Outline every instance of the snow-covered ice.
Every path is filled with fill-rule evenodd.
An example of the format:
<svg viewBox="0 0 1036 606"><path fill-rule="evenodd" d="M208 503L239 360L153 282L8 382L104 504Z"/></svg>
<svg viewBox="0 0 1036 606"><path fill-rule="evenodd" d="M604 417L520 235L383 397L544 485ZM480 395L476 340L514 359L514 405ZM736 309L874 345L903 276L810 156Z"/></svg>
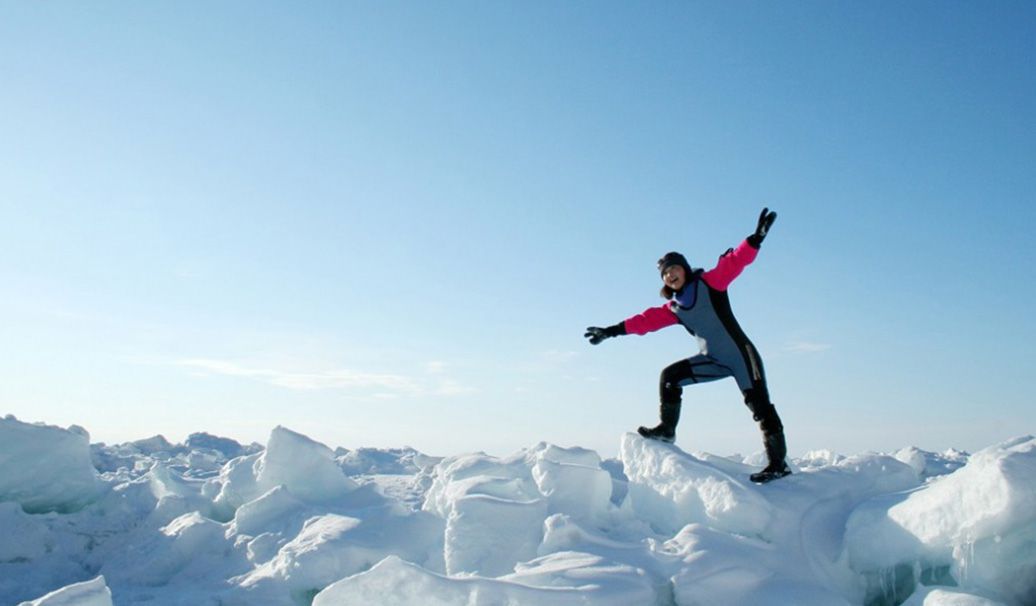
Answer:
<svg viewBox="0 0 1036 606"><path fill-rule="evenodd" d="M1036 604L1036 441L1027 436L990 447L973 454L966 464L942 481L932 483L921 490L875 498L854 510L848 520L846 538L850 564L855 570L873 572L898 568L903 576L949 577L961 583L1002 597L1010 603Z"/></svg>
<svg viewBox="0 0 1036 606"><path fill-rule="evenodd" d="M47 594L36 600L26 603L30 606L112 606L111 592L106 585L103 577L98 577L92 580L72 584Z"/></svg>
<svg viewBox="0 0 1036 606"><path fill-rule="evenodd" d="M9 416L0 420L0 501L16 501L28 512L37 513L51 511L67 512L79 509L96 498L101 490L101 484L97 479L91 462L88 433L83 428L73 427L66 430L46 425L21 423Z"/></svg>
<svg viewBox="0 0 1036 606"><path fill-rule="evenodd" d="M844 454L817 449L792 462L795 474L762 487L747 481L760 456L723 457L626 435L618 437L618 459L604 459L591 450L540 443L501 458L477 452L434 457L410 449L332 448L281 426L273 429L265 447L199 433L176 445L159 436L119 445L90 444L86 430L26 423L10 417L0 419L0 604L86 606L146 604L184 606L508 605L515 606L607 605L708 606L714 605L1021 606L1036 605L1036 439L1026 435L970 454L954 451L932 453L909 447L892 453Z"/></svg>

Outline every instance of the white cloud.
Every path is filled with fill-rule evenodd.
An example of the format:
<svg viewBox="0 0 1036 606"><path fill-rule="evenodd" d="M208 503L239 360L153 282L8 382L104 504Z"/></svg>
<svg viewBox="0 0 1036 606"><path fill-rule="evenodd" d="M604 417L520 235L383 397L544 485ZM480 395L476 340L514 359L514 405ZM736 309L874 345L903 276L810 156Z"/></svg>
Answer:
<svg viewBox="0 0 1036 606"><path fill-rule="evenodd" d="M428 391L415 379L403 375L366 372L347 369L302 372L263 368L250 367L234 362L210 359L189 359L176 362L177 365L193 368L215 374L245 378L289 389L300 390L344 389L376 389L378 397L405 395L419 395Z"/></svg>
<svg viewBox="0 0 1036 606"><path fill-rule="evenodd" d="M172 271L175 277L184 280L197 280L206 277L205 272L195 267L184 265L175 266Z"/></svg>
<svg viewBox="0 0 1036 606"><path fill-rule="evenodd" d="M458 381L451 379L444 379L440 381L435 390L435 395L450 396L463 395L473 393L477 390L474 388L463 384Z"/></svg>
<svg viewBox="0 0 1036 606"><path fill-rule="evenodd" d="M426 362L425 367L425 372L429 374L434 374L438 375L444 373L447 367L447 363L442 361L436 360Z"/></svg>
<svg viewBox="0 0 1036 606"><path fill-rule="evenodd" d="M832 344L806 341L792 341L785 346L783 350L794 353L814 353L826 351L832 348Z"/></svg>
<svg viewBox="0 0 1036 606"><path fill-rule="evenodd" d="M576 351L568 351L550 350L542 353L542 359L547 362L557 364L563 364L568 362L575 358L578 354Z"/></svg>

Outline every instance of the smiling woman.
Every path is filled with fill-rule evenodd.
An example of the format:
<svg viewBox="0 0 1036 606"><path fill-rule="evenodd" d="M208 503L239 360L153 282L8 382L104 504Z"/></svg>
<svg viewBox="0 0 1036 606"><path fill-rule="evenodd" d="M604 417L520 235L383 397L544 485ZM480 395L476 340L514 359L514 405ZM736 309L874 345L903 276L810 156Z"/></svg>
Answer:
<svg viewBox="0 0 1036 606"><path fill-rule="evenodd" d="M637 430L642 436L672 443L680 416L683 386L731 377L735 379L755 420L760 423L768 464L763 471L751 475L752 482L766 482L791 474L785 460L787 449L782 423L770 399L761 359L733 315L727 294L727 288L746 266L754 261L758 251L777 215L765 207L760 214L755 232L749 236L735 249L730 249L721 256L716 267L708 271L692 269L683 254L669 252L658 261L658 268L664 284L661 294L668 302L606 329L590 327L586 335L595 346L608 337L630 334L642 335L679 323L699 342L700 353L666 367L660 377L660 424L652 428L641 427Z"/></svg>
<svg viewBox="0 0 1036 606"><path fill-rule="evenodd" d="M688 275L692 273L690 266L682 254L675 252L669 252L658 263L664 284L663 289L661 293L664 299L671 299L675 293L681 291L686 283Z"/></svg>

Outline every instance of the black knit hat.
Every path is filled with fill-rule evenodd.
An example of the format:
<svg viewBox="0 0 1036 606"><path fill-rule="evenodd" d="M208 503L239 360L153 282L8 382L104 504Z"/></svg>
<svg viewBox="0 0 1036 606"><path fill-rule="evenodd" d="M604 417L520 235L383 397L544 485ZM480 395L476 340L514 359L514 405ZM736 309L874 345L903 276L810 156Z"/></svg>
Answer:
<svg viewBox="0 0 1036 606"><path fill-rule="evenodd" d="M658 267L660 274L664 275L665 271L670 267L675 266L682 266L689 277L692 272L689 264L684 256L677 252L667 252L658 262Z"/></svg>

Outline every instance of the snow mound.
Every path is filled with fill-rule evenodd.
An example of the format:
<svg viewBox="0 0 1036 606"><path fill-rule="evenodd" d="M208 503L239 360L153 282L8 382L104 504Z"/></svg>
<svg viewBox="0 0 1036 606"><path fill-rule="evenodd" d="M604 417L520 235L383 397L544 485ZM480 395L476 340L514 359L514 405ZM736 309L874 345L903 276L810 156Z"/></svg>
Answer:
<svg viewBox="0 0 1036 606"><path fill-rule="evenodd" d="M541 443L502 460L480 453L447 458L436 466L423 508L446 520L445 539L445 563L448 574L466 573L495 576L513 572L515 563L536 557L538 547L543 538L544 522L549 515L563 513L591 524L603 524L615 506L611 504L612 476L601 467L600 457L594 452L579 448L565 448Z"/></svg>
<svg viewBox="0 0 1036 606"><path fill-rule="evenodd" d="M12 502L0 503L0 527L3 531L3 539L0 543L0 562L27 561L37 558L46 553L49 546L49 533L44 525L39 522L37 518L26 513L19 504Z"/></svg>
<svg viewBox="0 0 1036 606"><path fill-rule="evenodd" d="M442 525L428 515L409 515L386 511L363 519L337 514L327 514L307 519L300 532L279 550L273 558L237 580L240 586L252 595L272 596L280 592L287 596L312 595L345 576L366 570L389 555L399 556L415 562L426 562L432 548L441 546Z"/></svg>
<svg viewBox="0 0 1036 606"><path fill-rule="evenodd" d="M464 604L506 604L511 606L581 606L588 604L604 606L623 606L655 603L655 592L643 575L627 566L607 564L597 557L578 554L560 554L554 558L530 564L525 580L533 580L532 570L547 579L565 578L568 584L535 586L518 582L521 574L503 579L476 577L453 578L433 573L395 557L386 558L368 571L344 579L328 587L314 597L313 606L366 606L372 604L383 606L454 606Z"/></svg>
<svg viewBox="0 0 1036 606"><path fill-rule="evenodd" d="M975 589L1013 604L1036 604L1036 438L1026 436L987 448L972 455L966 464L955 472L935 479L916 491L875 498L856 509L847 521L846 543L851 568L885 582L890 575L896 576L896 584L912 589L914 583L929 579L957 584L963 589Z"/></svg>
<svg viewBox="0 0 1036 606"><path fill-rule="evenodd" d="M355 489L358 485L348 478L336 464L332 449L303 435L279 426L271 432L266 449L261 453L237 458L224 467L220 475L221 491L214 500L217 506L232 511L278 486L283 486L294 496L307 503L327 503L343 497Z"/></svg>
<svg viewBox="0 0 1036 606"><path fill-rule="evenodd" d="M294 496L283 486L277 486L259 497L242 505L236 510L229 530L230 534L257 536L274 529L286 518L295 512L304 510L305 504Z"/></svg>
<svg viewBox="0 0 1036 606"><path fill-rule="evenodd" d="M340 467L347 475L374 474L385 474L398 475L415 474L432 467L439 462L441 458L429 457L410 448L383 450L371 448L362 448L350 450L340 448L336 450L336 459Z"/></svg>
<svg viewBox="0 0 1036 606"><path fill-rule="evenodd" d="M632 508L640 518L648 519L659 532L674 534L687 524L703 523L725 531L748 535L759 534L766 528L772 517L771 504L746 482L747 467L738 475L702 461L669 444L644 439L631 433L623 436L620 448L620 456L629 480L629 496ZM730 470L741 468L740 464L728 461Z"/></svg>
<svg viewBox="0 0 1036 606"><path fill-rule="evenodd" d="M227 557L232 553L232 543L225 538L222 525L195 512L191 512L178 517L154 532L138 539L123 552L111 555L101 567L101 571L111 583L121 585L166 586L172 583L184 583L191 579L201 579L212 574L214 570L229 569L242 566L241 556Z"/></svg>
<svg viewBox="0 0 1036 606"><path fill-rule="evenodd" d="M258 445L252 444L246 447L234 440L201 432L197 432L189 435L184 445L186 451L207 451L218 453L222 459L227 460L253 453L262 449Z"/></svg>
<svg viewBox="0 0 1036 606"><path fill-rule="evenodd" d="M846 455L819 450L793 462L793 475L763 486L747 481L760 458L693 453L631 434L620 436L620 458L603 461L595 451L540 443L503 458L475 452L438 459L407 448L335 450L282 427L273 430L266 448L239 447L232 441L199 433L175 446L160 436L123 445L85 447L85 432L24 424L7 417L0 454L4 495L49 495L49 508L36 510L10 498L0 502L0 604L122 604L254 606L484 604L520 606L662 604L677 606L748 604L755 606L1030 606L1036 566L1036 438L1020 438L968 455L904 449L893 454ZM66 478L88 461L91 448L96 462L118 466L99 475L88 469L91 499L58 509L37 474L57 479L61 488L76 485ZM43 447L66 453L74 443L77 455L58 462L24 453Z"/></svg>
<svg viewBox="0 0 1036 606"><path fill-rule="evenodd" d="M91 462L88 433L75 425L68 430L51 426L20 422L11 415L0 420L0 502L11 501L18 503L29 513L51 512L71 512L82 508L99 497L103 486L99 481Z"/></svg>
<svg viewBox="0 0 1036 606"><path fill-rule="evenodd" d="M969 457L967 453L951 449L943 453L935 453L922 450L915 447L909 447L897 451L893 455L896 459L909 465L916 471L922 480L926 480L951 473L955 471L966 464Z"/></svg>
<svg viewBox="0 0 1036 606"><path fill-rule="evenodd" d="M20 606L112 606L112 595L106 584L103 575L90 581L73 584L57 590L31 602L23 602Z"/></svg>
<svg viewBox="0 0 1036 606"><path fill-rule="evenodd" d="M102 443L91 445L91 451L94 467L103 474L115 474L127 477L136 477L148 471L155 461L160 461L193 477L205 478L217 475L224 464L233 458L261 452L263 448L255 443L245 447L231 439L214 436L206 433L192 433L183 444L170 444L167 439L160 435L147 439L109 446Z"/></svg>
<svg viewBox="0 0 1036 606"><path fill-rule="evenodd" d="M1004 603L976 595L944 588L921 588L912 595L902 606L1004 606Z"/></svg>

